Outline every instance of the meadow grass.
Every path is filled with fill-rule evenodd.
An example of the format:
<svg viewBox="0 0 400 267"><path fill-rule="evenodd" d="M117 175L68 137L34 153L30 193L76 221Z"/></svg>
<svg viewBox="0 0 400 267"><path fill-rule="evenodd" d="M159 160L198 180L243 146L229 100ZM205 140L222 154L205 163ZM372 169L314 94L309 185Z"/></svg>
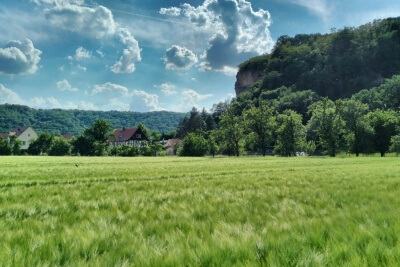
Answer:
<svg viewBox="0 0 400 267"><path fill-rule="evenodd" d="M357 158L289 158L261 157L225 158L137 158L37 157L0 157L0 265L6 266L258 266L398 266L400 259L400 162L398 158L361 157Z"/></svg>

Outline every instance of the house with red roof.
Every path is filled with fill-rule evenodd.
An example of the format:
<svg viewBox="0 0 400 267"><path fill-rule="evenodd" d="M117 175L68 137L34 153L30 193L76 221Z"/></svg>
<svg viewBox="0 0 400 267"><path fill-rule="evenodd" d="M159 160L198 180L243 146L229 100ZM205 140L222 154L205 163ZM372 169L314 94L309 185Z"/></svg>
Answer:
<svg viewBox="0 0 400 267"><path fill-rule="evenodd" d="M125 127L121 130L118 129L114 131L114 135L107 140L109 144L113 146L113 147L117 146L126 145L132 146L139 147L143 141L148 142L150 142L148 138L143 132L140 128L125 128Z"/></svg>

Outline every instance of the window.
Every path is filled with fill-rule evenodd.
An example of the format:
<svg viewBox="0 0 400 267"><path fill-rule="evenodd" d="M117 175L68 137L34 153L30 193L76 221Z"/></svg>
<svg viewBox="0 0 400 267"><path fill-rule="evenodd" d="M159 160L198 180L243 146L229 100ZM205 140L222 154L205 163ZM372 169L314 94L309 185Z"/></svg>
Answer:
<svg viewBox="0 0 400 267"><path fill-rule="evenodd" d="M28 138L29 137L32 135L28 134Z"/></svg>
<svg viewBox="0 0 400 267"><path fill-rule="evenodd" d="M136 138L140 139L141 138L141 134L136 134Z"/></svg>
<svg viewBox="0 0 400 267"><path fill-rule="evenodd" d="M21 143L25 146L26 145L26 141L24 141Z"/></svg>

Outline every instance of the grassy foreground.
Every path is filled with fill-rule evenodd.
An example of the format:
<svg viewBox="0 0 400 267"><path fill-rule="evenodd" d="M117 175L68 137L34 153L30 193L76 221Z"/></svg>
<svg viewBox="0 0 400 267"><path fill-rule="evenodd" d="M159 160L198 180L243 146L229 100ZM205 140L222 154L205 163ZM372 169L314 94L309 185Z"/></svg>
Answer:
<svg viewBox="0 0 400 267"><path fill-rule="evenodd" d="M357 158L276 158L272 157L222 158L99 158L69 157L0 157L0 265L7 266L148 266L244 266L264 265L272 266L398 266L400 259L400 160L396 158L363 157Z"/></svg>

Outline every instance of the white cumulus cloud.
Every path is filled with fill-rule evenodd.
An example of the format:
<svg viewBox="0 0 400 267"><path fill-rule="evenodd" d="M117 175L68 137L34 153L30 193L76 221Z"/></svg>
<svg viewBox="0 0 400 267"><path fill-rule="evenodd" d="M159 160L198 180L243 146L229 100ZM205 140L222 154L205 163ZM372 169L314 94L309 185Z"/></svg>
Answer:
<svg viewBox="0 0 400 267"><path fill-rule="evenodd" d="M58 100L54 97L50 96L51 97L34 97L27 100L22 98L15 92L5 87L4 85L0 84L0 104L6 104L4 103L12 104L16 104L25 105L33 108L42 109L52 109L56 108L65 109L69 109L92 110L99 110L97 106L90 102L81 101L77 104L70 102L63 104Z"/></svg>
<svg viewBox="0 0 400 267"><path fill-rule="evenodd" d="M173 45L172 47L166 50L166 53L163 59L167 69L178 70L186 70L188 69L198 62L198 59L196 55L190 50L184 47L176 46L178 45Z"/></svg>
<svg viewBox="0 0 400 267"><path fill-rule="evenodd" d="M70 83L65 79L64 80L57 82L57 88L61 91L68 91L75 92L80 91L76 88L72 87Z"/></svg>
<svg viewBox="0 0 400 267"><path fill-rule="evenodd" d="M4 103L13 104L25 104L18 94L11 90L7 88L2 84L0 84L0 104L6 104Z"/></svg>
<svg viewBox="0 0 400 267"><path fill-rule="evenodd" d="M172 7L168 8L161 8L159 12L160 14L169 16L176 17L180 15L181 11L181 9L176 7Z"/></svg>
<svg viewBox="0 0 400 267"><path fill-rule="evenodd" d="M92 91L91 95L94 95L105 92L108 92L112 94L116 94L123 95L127 96L129 91L126 87L108 82L101 85L95 85Z"/></svg>
<svg viewBox="0 0 400 267"><path fill-rule="evenodd" d="M212 94L201 94L192 89L187 89L182 92L181 97L180 104L176 107L172 109L176 110L174 111L185 112L193 107L200 108L200 102L213 96Z"/></svg>
<svg viewBox="0 0 400 267"><path fill-rule="evenodd" d="M118 38L121 43L125 46L119 59L109 69L115 73L131 73L135 71L135 63L141 60L141 50L138 43L129 30L120 26L114 19L111 10L103 6L90 7L84 6L78 1L61 1L48 1L48 4L53 3L52 7L45 10L46 19L54 26L80 35L85 37L98 39L106 37L111 38ZM91 56L90 52L80 47L74 56L67 57L71 60L73 59L78 60L87 58ZM97 50L100 56L105 56L101 50Z"/></svg>
<svg viewBox="0 0 400 267"><path fill-rule="evenodd" d="M205 0L202 5L195 7L188 3L181 5L179 16L185 18L199 30L205 31L211 34L208 40L208 47L201 56L202 61L200 65L201 70L206 70L219 71L229 75L232 75L232 69L245 60L253 56L269 52L272 48L274 43L268 28L272 22L270 14L267 10L260 9L257 11L253 10L251 2L244 0ZM171 16L169 9L158 12Z"/></svg>
<svg viewBox="0 0 400 267"><path fill-rule="evenodd" d="M164 83L160 85L154 85L155 88L159 88L164 95L168 96L177 94L176 87L174 84L168 83Z"/></svg>
<svg viewBox="0 0 400 267"><path fill-rule="evenodd" d="M113 18L112 12L108 9L106 7L100 6L93 8L70 4L66 4L64 5L56 5L55 7L45 10L46 17L52 25L56 26L69 31L77 33L84 36L99 38L112 35L115 33L117 26Z"/></svg>
<svg viewBox="0 0 400 267"><path fill-rule="evenodd" d="M59 101L53 97L45 97L47 98L41 97L34 97L29 100L29 106L35 108L46 109L63 108L63 107Z"/></svg>
<svg viewBox="0 0 400 267"><path fill-rule="evenodd" d="M91 56L91 52L82 47L78 47L75 52L75 55L73 56L68 56L68 59L71 60L80 60L89 59Z"/></svg>
<svg viewBox="0 0 400 267"><path fill-rule="evenodd" d="M159 98L157 94L151 94L146 92L142 90L133 90L132 95L133 98L129 108L133 111L145 112L152 111L156 111L163 110L163 109L159 107Z"/></svg>
<svg viewBox="0 0 400 267"><path fill-rule="evenodd" d="M140 54L141 50L138 43L129 31L125 28L120 28L118 34L123 44L125 44L127 48L123 50L123 54L117 62L111 67L111 71L115 73L131 73L135 71L135 63L142 60Z"/></svg>
<svg viewBox="0 0 400 267"><path fill-rule="evenodd" d="M27 74L32 74L36 72L38 68L37 64L40 62L40 56L42 52L34 47L33 42L29 39L25 39L23 42L19 41L12 41L8 42L4 48L0 48L0 74L12 75Z"/></svg>

